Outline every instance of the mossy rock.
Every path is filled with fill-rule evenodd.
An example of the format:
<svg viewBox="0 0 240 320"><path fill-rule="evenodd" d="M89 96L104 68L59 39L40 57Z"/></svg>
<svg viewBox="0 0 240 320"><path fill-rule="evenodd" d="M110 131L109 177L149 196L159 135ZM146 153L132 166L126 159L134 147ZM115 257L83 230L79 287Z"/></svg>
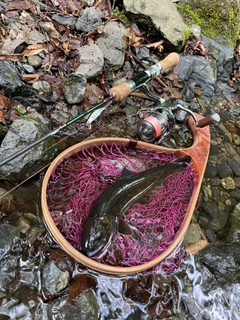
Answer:
<svg viewBox="0 0 240 320"><path fill-rule="evenodd" d="M231 44L234 48L240 32L240 8L238 0L221 0L223 1L215 0L186 0L176 5L179 11L183 17L187 18L185 23L188 25L195 23L199 25L202 29L202 33L209 37L218 41L222 44Z"/></svg>

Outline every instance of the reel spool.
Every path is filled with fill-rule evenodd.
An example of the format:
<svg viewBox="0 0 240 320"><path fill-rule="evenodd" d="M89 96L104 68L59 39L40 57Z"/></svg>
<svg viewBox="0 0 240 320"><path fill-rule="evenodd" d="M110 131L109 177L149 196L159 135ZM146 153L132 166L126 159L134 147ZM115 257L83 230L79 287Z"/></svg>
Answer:
<svg viewBox="0 0 240 320"><path fill-rule="evenodd" d="M167 136L168 136L174 127L175 123L175 118L171 110L165 107L156 106L156 108L146 109L141 109L137 114L140 120L137 126L137 131L140 139L146 142L155 142L158 138L158 144L162 140Z"/></svg>

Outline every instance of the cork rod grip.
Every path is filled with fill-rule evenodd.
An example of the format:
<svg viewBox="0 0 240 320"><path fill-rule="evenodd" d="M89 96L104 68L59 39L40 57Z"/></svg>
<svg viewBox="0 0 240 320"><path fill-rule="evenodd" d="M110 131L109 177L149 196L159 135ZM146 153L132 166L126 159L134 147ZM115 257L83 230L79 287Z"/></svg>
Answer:
<svg viewBox="0 0 240 320"><path fill-rule="evenodd" d="M110 95L115 94L115 101L120 101L126 97L131 93L131 89L129 85L125 82L124 82L110 89Z"/></svg>
<svg viewBox="0 0 240 320"><path fill-rule="evenodd" d="M132 91L132 90L128 83L126 82L124 82L110 89L110 94L113 95L114 93L115 97L115 101L120 101L129 95ZM162 69L161 71L164 71L169 68L172 67L176 66L179 62L180 59L178 54L176 53L170 53L165 59L157 63L161 65Z"/></svg>
<svg viewBox="0 0 240 320"><path fill-rule="evenodd" d="M179 54L178 54L174 52L173 52L169 54L166 58L159 62L157 63L161 65L162 69L162 71L164 71L169 68L174 67L179 63L180 59Z"/></svg>

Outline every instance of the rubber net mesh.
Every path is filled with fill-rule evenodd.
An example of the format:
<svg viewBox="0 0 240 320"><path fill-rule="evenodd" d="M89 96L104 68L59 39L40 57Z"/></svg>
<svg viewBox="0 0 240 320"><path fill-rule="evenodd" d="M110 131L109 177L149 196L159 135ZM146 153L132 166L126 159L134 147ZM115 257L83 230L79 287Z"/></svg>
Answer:
<svg viewBox="0 0 240 320"><path fill-rule="evenodd" d="M117 146L114 142L110 147L103 143L100 147L94 145L89 149L83 148L80 152L75 153L58 165L52 174L48 184L47 197L49 211L56 225L67 241L76 249L81 248L81 238L82 226L90 211L92 205L99 195L118 178L124 167L134 172L142 171L157 165L162 165L176 158L175 154L169 154L162 152L128 149L123 146ZM134 232L131 236L123 236L113 229L113 236L111 242L96 256L91 258L101 263L119 267L140 265L150 261L158 256L167 249L174 239L183 223L194 187L194 178L193 171L190 166L186 171L169 175L165 179L164 185L158 187L146 195L147 204L135 203L131 209L126 213L124 219L128 221Z"/></svg>

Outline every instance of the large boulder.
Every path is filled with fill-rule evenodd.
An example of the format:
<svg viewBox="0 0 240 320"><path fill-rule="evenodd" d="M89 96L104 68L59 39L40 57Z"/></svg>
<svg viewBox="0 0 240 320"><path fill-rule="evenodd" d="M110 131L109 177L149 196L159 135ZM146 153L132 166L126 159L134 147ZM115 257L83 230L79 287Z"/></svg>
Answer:
<svg viewBox="0 0 240 320"><path fill-rule="evenodd" d="M36 113L36 114L24 116L14 121L10 127L5 137L2 142L0 149L0 162L26 147L43 136L48 133L48 130L46 122L40 114ZM55 154L56 150L52 138L49 138L38 145L14 159L10 161L6 164L0 167L0 179L5 180L18 181L22 181L29 177L51 161Z"/></svg>
<svg viewBox="0 0 240 320"><path fill-rule="evenodd" d="M151 0L153 1L145 0L141 0L137 1L133 0L124 0L124 5L126 10L128 14L133 17L135 21L144 23L145 24L153 25L173 46L180 48L184 45L189 33L188 27L185 24L175 5L172 0Z"/></svg>

